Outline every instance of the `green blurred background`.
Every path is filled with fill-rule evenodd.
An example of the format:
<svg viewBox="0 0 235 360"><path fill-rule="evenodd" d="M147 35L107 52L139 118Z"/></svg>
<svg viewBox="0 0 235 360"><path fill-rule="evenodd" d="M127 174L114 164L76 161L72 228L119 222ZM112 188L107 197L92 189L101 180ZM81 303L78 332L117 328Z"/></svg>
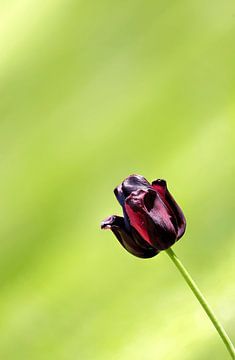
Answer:
<svg viewBox="0 0 235 360"><path fill-rule="evenodd" d="M0 295L0 358L4 360L200 360L206 359L221 360L229 358L222 342L185 283L164 253L150 260L135 259L121 247L111 233L99 231L99 222L112 213L122 214L112 192L114 187L130 173L139 173L150 179L167 178L169 188L185 212L188 223L186 235L174 248L199 285L230 335L235 341L234 279L235 226L234 222L235 204L234 187L235 165L235 4L233 0L215 1L129 1L21 0L0 0L0 7Z"/></svg>

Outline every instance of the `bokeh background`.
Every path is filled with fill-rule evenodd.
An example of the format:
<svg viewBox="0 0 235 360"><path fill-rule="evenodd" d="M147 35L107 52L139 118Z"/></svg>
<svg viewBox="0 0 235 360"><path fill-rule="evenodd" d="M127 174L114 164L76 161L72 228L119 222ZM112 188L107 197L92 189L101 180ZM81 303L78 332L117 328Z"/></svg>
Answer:
<svg viewBox="0 0 235 360"><path fill-rule="evenodd" d="M235 5L233 0L215 1L141 1L127 0L123 1L27 0L0 0L0 266L0 358L6 360L191 360L206 359L221 360L229 358L221 340L166 254L147 260L134 258L122 248L110 232L100 232L99 222L108 215L122 213L111 191L128 174L139 173L150 179L165 178L171 191L185 212L188 223L186 235L173 248L196 280L231 337L235 340L235 290L234 286L235 214L234 180L235 172Z"/></svg>

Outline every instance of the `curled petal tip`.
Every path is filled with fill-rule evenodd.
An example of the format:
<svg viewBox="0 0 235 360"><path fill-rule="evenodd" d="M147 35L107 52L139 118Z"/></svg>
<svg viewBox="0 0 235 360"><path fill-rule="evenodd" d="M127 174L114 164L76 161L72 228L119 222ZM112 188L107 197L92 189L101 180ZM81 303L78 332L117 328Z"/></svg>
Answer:
<svg viewBox="0 0 235 360"><path fill-rule="evenodd" d="M110 229L114 234L121 245L129 252L133 255L140 258L149 258L155 256L158 252L158 251L145 242L137 232L133 228L129 230L126 228L124 218L119 216L114 215L105 219L101 224L101 229Z"/></svg>
<svg viewBox="0 0 235 360"><path fill-rule="evenodd" d="M108 217L104 220L102 221L100 225L101 229L111 229L112 225L114 221L114 216L110 216Z"/></svg>

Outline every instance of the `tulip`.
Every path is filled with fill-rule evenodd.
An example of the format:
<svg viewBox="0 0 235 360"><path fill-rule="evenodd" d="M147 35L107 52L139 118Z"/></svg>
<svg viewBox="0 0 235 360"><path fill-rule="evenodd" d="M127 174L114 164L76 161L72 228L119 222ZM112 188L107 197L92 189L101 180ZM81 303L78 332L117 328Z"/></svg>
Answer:
<svg viewBox="0 0 235 360"><path fill-rule="evenodd" d="M139 175L131 175L124 180L114 191L116 197L123 209L123 217L114 215L104 220L101 224L101 229L111 229L114 234L123 247L129 252L134 255L141 258L150 258L156 255L163 250L171 259L196 297L214 326L225 345L233 360L235 357L235 349L228 335L223 327L219 322L205 298L182 263L171 248L172 245L183 236L186 226L186 221L182 211L168 191L166 181L159 179L150 183L143 177Z"/></svg>
<svg viewBox="0 0 235 360"><path fill-rule="evenodd" d="M151 184L143 177L139 175L131 175L124 180L119 186L115 188L114 192L123 210L123 217L113 215L102 222L101 229L111 229L123 247L132 254L138 257L147 258L157 255L160 251L165 250L172 246L175 242L181 238L185 231L186 223L185 218L181 210L167 189L166 181L158 179Z"/></svg>

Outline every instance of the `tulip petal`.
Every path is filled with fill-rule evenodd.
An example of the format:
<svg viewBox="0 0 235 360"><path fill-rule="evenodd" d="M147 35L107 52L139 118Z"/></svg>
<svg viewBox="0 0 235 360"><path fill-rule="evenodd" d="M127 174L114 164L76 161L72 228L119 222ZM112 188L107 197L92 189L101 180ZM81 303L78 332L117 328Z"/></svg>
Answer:
<svg viewBox="0 0 235 360"><path fill-rule="evenodd" d="M132 192L126 200L125 204L125 208L130 221L131 226L135 228L142 238L147 241L150 245L159 250L164 250L170 247L176 241L177 229L174 223L174 219L172 216L171 212L165 205L156 191L152 189L142 189Z"/></svg>
<svg viewBox="0 0 235 360"><path fill-rule="evenodd" d="M122 207L123 208L123 212L124 220L126 228L130 231L130 224L128 216L125 209L125 199L130 195L132 191L135 191L139 189L146 189L151 188L150 184L144 177L139 175L133 174L128 177L118 186L114 189L114 193L118 201Z"/></svg>
<svg viewBox="0 0 235 360"><path fill-rule="evenodd" d="M142 176L134 174L126 178L122 183L122 190L125 198L127 198L133 191L137 191L139 189L147 189L151 188L151 186L149 182Z"/></svg>
<svg viewBox="0 0 235 360"><path fill-rule="evenodd" d="M183 235L185 231L186 225L186 220L182 211L168 190L166 181L161 179L158 179L152 182L152 186L157 192L161 198L162 200L167 206L173 212L177 222L178 228L177 236L177 240L181 238Z"/></svg>
<svg viewBox="0 0 235 360"><path fill-rule="evenodd" d="M130 231L130 225L129 221L128 216L125 209L125 197L122 190L122 184L121 184L114 189L114 193L118 201L122 207L123 211L124 220L126 228Z"/></svg>
<svg viewBox="0 0 235 360"><path fill-rule="evenodd" d="M125 201L125 197L122 190L122 184L121 184L114 189L114 193L117 199L121 206L124 206Z"/></svg>
<svg viewBox="0 0 235 360"><path fill-rule="evenodd" d="M148 244L146 242L136 231L135 229L131 228L131 232L128 231L125 226L124 218L114 215L104 220L101 224L101 229L111 229L114 234L122 246L129 252L133 255L142 258L150 258L157 255L158 251Z"/></svg>

